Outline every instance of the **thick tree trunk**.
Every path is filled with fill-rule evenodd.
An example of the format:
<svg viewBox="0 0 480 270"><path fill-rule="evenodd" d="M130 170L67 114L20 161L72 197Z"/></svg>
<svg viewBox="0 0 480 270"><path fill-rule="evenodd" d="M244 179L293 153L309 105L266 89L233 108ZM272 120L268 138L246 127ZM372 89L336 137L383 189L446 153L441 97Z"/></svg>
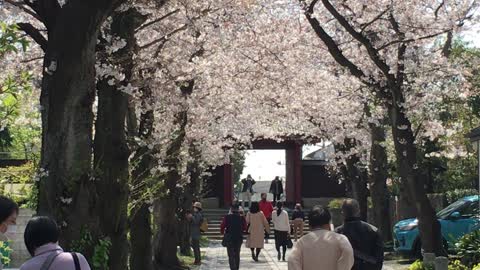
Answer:
<svg viewBox="0 0 480 270"><path fill-rule="evenodd" d="M403 103L404 99L400 89L392 89L392 93L394 97L393 104L388 106L388 110L391 123L399 174L401 178L408 190L409 197L415 204L418 214L418 224L423 248L425 252L435 253L437 255L446 255L443 244L440 225L436 217L436 213L429 200L425 191L424 182L420 174L420 170L418 169L419 163L417 159L417 148L415 144L414 135L411 123L403 111L398 105Z"/></svg>
<svg viewBox="0 0 480 270"><path fill-rule="evenodd" d="M372 144L370 158L370 192L372 200L374 220L379 229L384 241L388 241L392 239L392 234L390 208L390 195L387 187L388 169L388 161L386 149L384 145L386 138L385 128L374 124L370 124L370 129Z"/></svg>
<svg viewBox="0 0 480 270"><path fill-rule="evenodd" d="M367 178L367 174L363 169L359 168L360 164L360 160L358 156L354 154L348 157L345 164L343 164L340 170L344 178L346 183L347 193L348 196L357 200L360 206L361 215L361 219L365 221L367 220L368 208L368 197ZM354 139L347 138L344 140L344 144L339 144L335 145L335 150L340 152L347 153L356 146L356 142Z"/></svg>
<svg viewBox="0 0 480 270"><path fill-rule="evenodd" d="M95 52L98 30L113 5L116 1L70 1L48 19L48 40L47 49L45 55L41 97L42 113L42 139L41 168L47 171L48 175L43 176L39 184L39 195L38 214L54 216L62 228L61 243L66 249L70 248L72 241L81 239L81 232L86 230L94 232L97 226L94 213L95 197L94 184L91 180L92 148L92 131L93 121L92 106L94 98L95 80ZM84 247L88 252L87 256L91 255L92 247Z"/></svg>
<svg viewBox="0 0 480 270"><path fill-rule="evenodd" d="M97 192L100 199L97 206L102 237L108 237L112 244L109 250L109 269L126 269L128 254L127 229L128 188L129 172L129 160L130 151L127 144L126 133L126 123L129 97L118 89L120 83L112 86L108 82L109 78L105 78L98 83L98 111L95 131L94 158L94 166L97 172ZM126 41L126 46L114 54L115 59L122 59L117 64L122 70L125 75L125 80L120 84L124 86L128 84L132 77L133 69L133 57L136 47L135 28L139 26L139 22L143 22L142 17L133 7L123 12L115 12L112 18L111 30L112 36L118 36Z"/></svg>
<svg viewBox="0 0 480 270"><path fill-rule="evenodd" d="M150 170L154 165L156 161L148 147L144 146L137 150L132 161L134 165L132 172L132 179L131 184L133 188L130 199L133 206L129 217L130 227L130 243L131 249L129 265L131 269L153 270L152 258L153 256L152 240L151 211L150 210L151 205L145 201L149 198L143 198L143 189L144 181L150 177ZM138 136L146 139L151 137L154 118L153 112L149 111L141 115ZM147 88L142 90L145 97L150 97L151 91ZM134 125L133 121L129 123L129 131L133 133ZM130 114L135 114L131 110Z"/></svg>
<svg viewBox="0 0 480 270"><path fill-rule="evenodd" d="M181 195L179 201L180 206L181 204L180 210L178 214L180 218L180 222L182 230L180 231L179 236L180 254L187 256L191 255L190 238L191 238L190 229L190 222L185 219L185 211L190 210L191 212L192 204L199 192L199 188L201 181L200 177L202 172L202 170L199 164L200 153L192 143L189 153L192 158L193 156L193 161L190 162L187 169L190 177L190 182L186 186Z"/></svg>
<svg viewBox="0 0 480 270"><path fill-rule="evenodd" d="M153 269L152 258L152 234L150 205L144 200L147 198L142 198L142 184L150 175L150 169L155 160L149 151L147 147L143 147L136 152L133 162L136 166L132 172L132 184L133 188L131 198L131 203L134 204L129 217L130 231L130 243L131 249L129 265L130 263L130 269L138 269L151 270ZM153 114L149 113L143 116L140 131L147 131L144 136L149 136L150 124L146 123L153 119Z"/></svg>
<svg viewBox="0 0 480 270"><path fill-rule="evenodd" d="M360 218L365 221L367 221L368 209L368 196L367 179L366 172L359 168L358 167L360 160L356 155L351 157L347 161L347 171L351 184L351 190L353 198L359 202L360 210L361 214Z"/></svg>
<svg viewBox="0 0 480 270"><path fill-rule="evenodd" d="M179 126L176 132L176 136L168 147L166 155L167 155L165 163L169 165L168 171L165 180L164 186L160 192L161 197L154 202L154 221L156 228L156 234L154 238L154 265L155 269L181 269L180 263L177 256L178 233L176 213L178 205L174 191L181 178L178 165L180 164L180 151L185 138L185 129L187 122L187 111L183 111L177 115L176 124Z"/></svg>

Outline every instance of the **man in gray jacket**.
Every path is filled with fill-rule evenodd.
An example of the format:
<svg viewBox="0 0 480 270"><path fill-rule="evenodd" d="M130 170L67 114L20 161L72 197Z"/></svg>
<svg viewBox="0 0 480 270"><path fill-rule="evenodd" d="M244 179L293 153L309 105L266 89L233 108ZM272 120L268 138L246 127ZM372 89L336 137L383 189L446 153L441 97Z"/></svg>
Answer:
<svg viewBox="0 0 480 270"><path fill-rule="evenodd" d="M193 214L188 214L187 217L190 220L191 224L191 241L195 259L194 264L196 265L200 265L201 263L200 240L201 238L201 232L200 228L203 222L204 218L202 212L202 206L200 202L195 202L193 205Z"/></svg>

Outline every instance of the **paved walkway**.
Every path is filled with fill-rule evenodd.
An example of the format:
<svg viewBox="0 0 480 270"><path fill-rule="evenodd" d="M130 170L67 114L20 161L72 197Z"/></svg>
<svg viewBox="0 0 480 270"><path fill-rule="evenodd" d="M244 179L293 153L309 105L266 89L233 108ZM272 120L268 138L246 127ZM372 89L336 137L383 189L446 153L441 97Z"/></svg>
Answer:
<svg viewBox="0 0 480 270"><path fill-rule="evenodd" d="M251 257L250 249L246 248L242 245L240 269L271 270L287 270L288 266L287 262L279 262L276 257L277 253L272 240L269 244L265 244L265 249L263 249L259 257L259 262L254 262ZM199 270L229 270L228 258L226 250L218 241L211 241L211 242L208 248L202 248L206 253L205 257ZM393 262L386 262L383 270L403 270L408 268L405 266L401 266ZM287 249L287 257L289 251Z"/></svg>

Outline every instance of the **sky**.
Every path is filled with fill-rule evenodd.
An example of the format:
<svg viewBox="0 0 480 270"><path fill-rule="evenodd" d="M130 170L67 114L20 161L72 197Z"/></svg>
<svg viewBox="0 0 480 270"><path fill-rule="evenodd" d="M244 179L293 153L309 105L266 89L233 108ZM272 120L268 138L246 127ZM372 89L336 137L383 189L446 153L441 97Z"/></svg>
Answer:
<svg viewBox="0 0 480 270"><path fill-rule="evenodd" d="M285 169L285 150L247 150L246 155L245 166L241 178L245 178L249 173L257 181L269 181L273 180L276 176L285 177L286 174ZM320 148L319 146L311 145L305 145L302 150L304 156Z"/></svg>

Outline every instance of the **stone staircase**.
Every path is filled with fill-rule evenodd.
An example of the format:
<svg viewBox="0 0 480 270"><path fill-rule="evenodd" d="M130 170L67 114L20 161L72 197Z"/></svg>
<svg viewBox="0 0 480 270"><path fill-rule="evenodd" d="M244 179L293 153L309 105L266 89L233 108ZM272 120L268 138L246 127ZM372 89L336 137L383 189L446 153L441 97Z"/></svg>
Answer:
<svg viewBox="0 0 480 270"><path fill-rule="evenodd" d="M204 209L203 212L204 217L207 218L209 226L208 227L208 231L202 234L212 240L221 240L223 236L221 234L220 229L222 220L225 215L228 214L228 209ZM304 230L304 234L306 234L311 231L310 230L308 223L308 219L305 223ZM288 209L286 209L290 216L291 216L291 211ZM271 235L271 239L273 239L273 232Z"/></svg>

